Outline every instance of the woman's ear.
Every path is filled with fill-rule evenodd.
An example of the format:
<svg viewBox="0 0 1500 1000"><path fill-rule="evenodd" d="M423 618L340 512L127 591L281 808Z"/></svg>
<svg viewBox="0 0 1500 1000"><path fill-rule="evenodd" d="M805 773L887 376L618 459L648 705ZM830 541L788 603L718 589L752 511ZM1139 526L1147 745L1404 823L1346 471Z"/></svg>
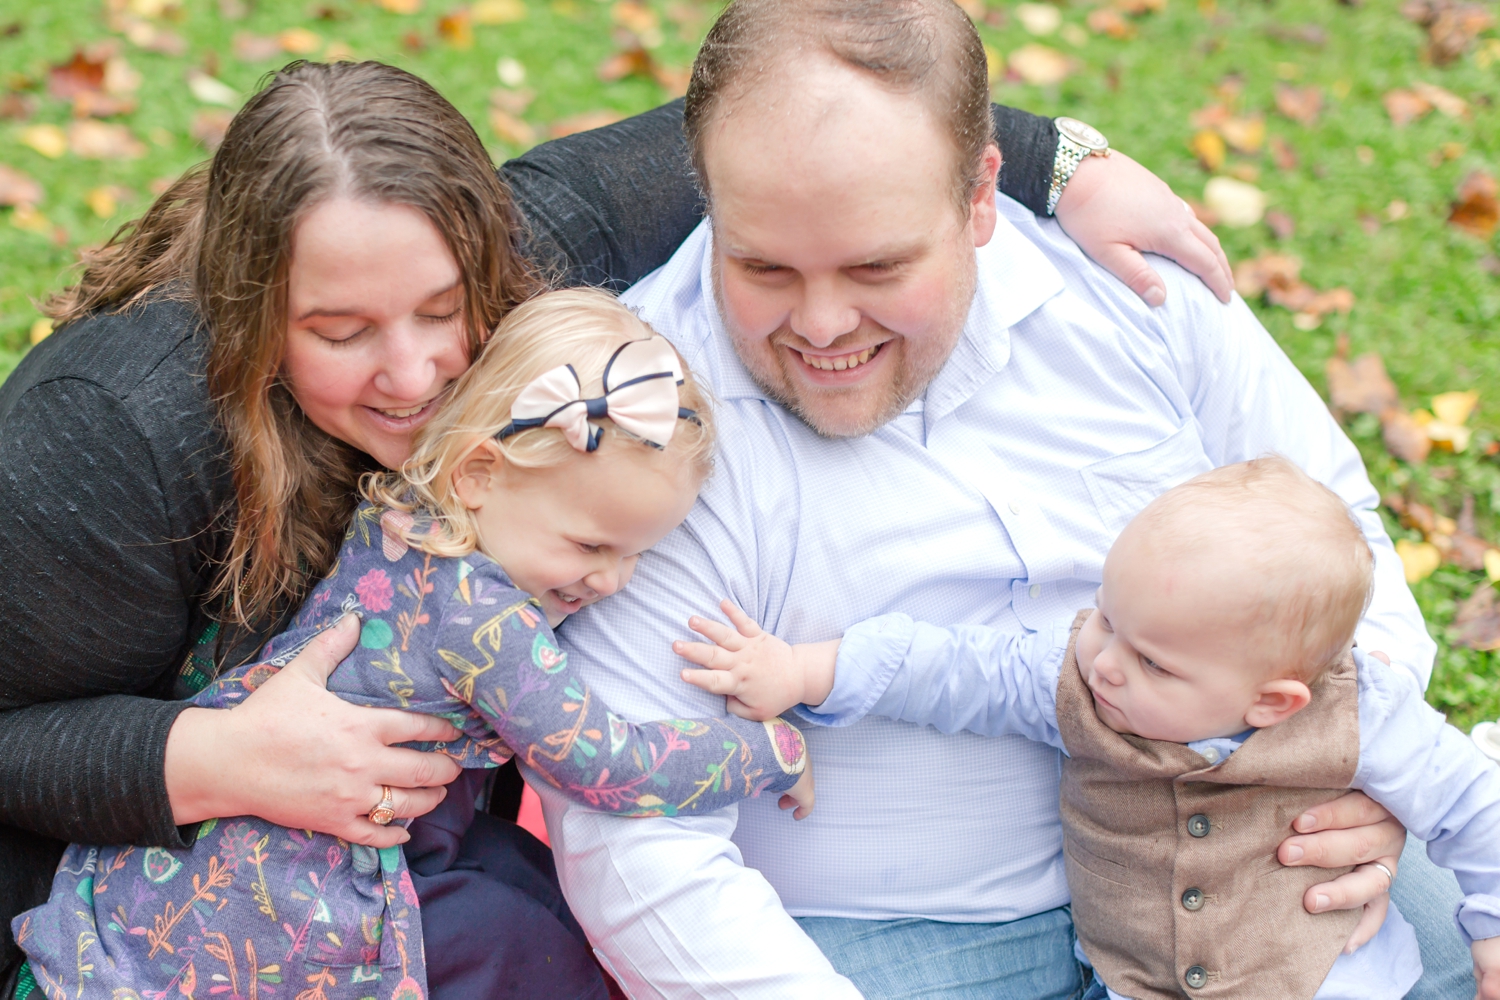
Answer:
<svg viewBox="0 0 1500 1000"><path fill-rule="evenodd" d="M1264 728L1283 721L1300 711L1310 703L1311 695L1308 685L1296 679L1282 678L1266 682L1258 688L1257 699L1246 713L1245 720L1247 725L1256 728Z"/></svg>
<svg viewBox="0 0 1500 1000"><path fill-rule="evenodd" d="M474 445L459 461L452 472L452 482L455 493L469 510L481 509L499 485L499 479L504 467L504 455L497 442L489 437Z"/></svg>

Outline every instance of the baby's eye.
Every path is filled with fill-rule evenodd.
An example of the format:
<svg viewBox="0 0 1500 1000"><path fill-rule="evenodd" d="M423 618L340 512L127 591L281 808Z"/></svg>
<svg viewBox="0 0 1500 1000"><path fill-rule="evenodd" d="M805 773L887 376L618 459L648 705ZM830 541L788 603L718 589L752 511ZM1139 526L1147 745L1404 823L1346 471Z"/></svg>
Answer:
<svg viewBox="0 0 1500 1000"><path fill-rule="evenodd" d="M588 554L594 554L598 552L600 547L596 545L581 543L576 543L581 552Z"/></svg>
<svg viewBox="0 0 1500 1000"><path fill-rule="evenodd" d="M1165 676L1168 672L1153 660L1146 656L1142 655L1141 660L1151 672Z"/></svg>

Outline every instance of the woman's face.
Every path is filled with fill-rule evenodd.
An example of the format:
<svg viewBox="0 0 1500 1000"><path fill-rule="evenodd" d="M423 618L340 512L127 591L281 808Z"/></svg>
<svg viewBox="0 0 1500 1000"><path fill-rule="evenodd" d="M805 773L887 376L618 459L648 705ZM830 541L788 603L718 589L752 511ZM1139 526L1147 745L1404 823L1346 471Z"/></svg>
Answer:
<svg viewBox="0 0 1500 1000"><path fill-rule="evenodd" d="M410 455L412 434L431 417L448 387L468 366L460 270L433 223L413 207L338 198L321 204L304 217L295 230L288 288L288 330L282 371L295 399L315 426L364 452L388 468L397 468Z"/></svg>

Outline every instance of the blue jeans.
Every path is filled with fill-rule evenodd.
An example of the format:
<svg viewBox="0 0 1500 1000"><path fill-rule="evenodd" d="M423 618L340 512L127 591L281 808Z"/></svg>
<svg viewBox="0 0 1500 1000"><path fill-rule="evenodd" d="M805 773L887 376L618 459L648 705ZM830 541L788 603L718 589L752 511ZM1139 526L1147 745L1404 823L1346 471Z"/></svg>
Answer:
<svg viewBox="0 0 1500 1000"><path fill-rule="evenodd" d="M953 924L916 919L872 921L831 918L798 918L798 922L841 973L846 976L871 1000L979 1000L1083 1000L1103 1000L1104 989L1095 983L1083 994L1090 978L1088 970L1080 970L1073 958L1073 935L1069 910L1062 908L1017 921L995 924ZM1406 1000L1473 1000L1472 962L1452 919L1461 894L1452 873L1437 867L1426 857L1424 844L1412 838L1403 854L1393 895L1401 911L1416 930L1425 972Z"/></svg>
<svg viewBox="0 0 1500 1000"><path fill-rule="evenodd" d="M796 921L830 959L831 963L871 1000L1078 1000L1086 979L1073 956L1074 937L1069 909L1061 908L1006 923L974 924L945 923L914 918L880 921L822 917L799 917Z"/></svg>

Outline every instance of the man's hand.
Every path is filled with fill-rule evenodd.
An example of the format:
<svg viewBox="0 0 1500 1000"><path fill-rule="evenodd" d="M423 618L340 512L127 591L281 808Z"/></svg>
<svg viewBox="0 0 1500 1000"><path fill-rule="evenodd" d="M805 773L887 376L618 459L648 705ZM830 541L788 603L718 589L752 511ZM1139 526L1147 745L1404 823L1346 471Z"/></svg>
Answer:
<svg viewBox="0 0 1500 1000"><path fill-rule="evenodd" d="M1370 939L1383 921L1390 881L1372 862L1379 862L1394 872L1407 835L1403 827L1389 812L1361 792L1353 792L1309 810L1292 823L1297 834L1281 842L1277 856L1283 865L1330 868L1360 866L1335 880L1313 886L1304 893L1304 907L1310 914L1369 906L1345 949L1350 952Z"/></svg>
<svg viewBox="0 0 1500 1000"><path fill-rule="evenodd" d="M1228 261L1215 234L1202 224L1167 184L1126 155L1114 150L1108 157L1085 157L1061 194L1054 214L1064 230L1092 259L1120 279L1153 308L1166 301L1165 283L1141 255L1146 251L1168 257L1201 278L1220 300L1228 303L1234 282Z"/></svg>
<svg viewBox="0 0 1500 1000"><path fill-rule="evenodd" d="M176 823L188 824L214 817L253 815L284 827L315 830L377 848L405 843L410 835L400 825L377 826L366 815L380 801L382 785L392 787L396 817L416 817L431 811L445 798L447 784L458 776L461 768L446 755L390 746L405 741L456 740L460 732L443 719L397 710L353 706L326 690L327 678L354 647L360 632L357 617L350 615L324 633L232 710L192 708L181 713L168 735L164 775Z"/></svg>
<svg viewBox="0 0 1500 1000"><path fill-rule="evenodd" d="M838 640L793 646L763 630L738 607L726 598L719 606L735 627L695 616L687 622L692 630L709 639L712 644L675 641L672 650L705 670L683 669L681 679L713 694L726 696L728 712L753 721L766 721L799 704L818 705L828 698L833 686Z"/></svg>
<svg viewBox="0 0 1500 1000"><path fill-rule="evenodd" d="M815 791L811 759L807 756L803 773L796 784L781 796L778 805L783 810L796 808L793 814L794 820L801 820L810 814L814 807Z"/></svg>
<svg viewBox="0 0 1500 1000"><path fill-rule="evenodd" d="M1476 984L1476 1000L1500 1000L1500 937L1473 941L1471 948L1474 961Z"/></svg>

